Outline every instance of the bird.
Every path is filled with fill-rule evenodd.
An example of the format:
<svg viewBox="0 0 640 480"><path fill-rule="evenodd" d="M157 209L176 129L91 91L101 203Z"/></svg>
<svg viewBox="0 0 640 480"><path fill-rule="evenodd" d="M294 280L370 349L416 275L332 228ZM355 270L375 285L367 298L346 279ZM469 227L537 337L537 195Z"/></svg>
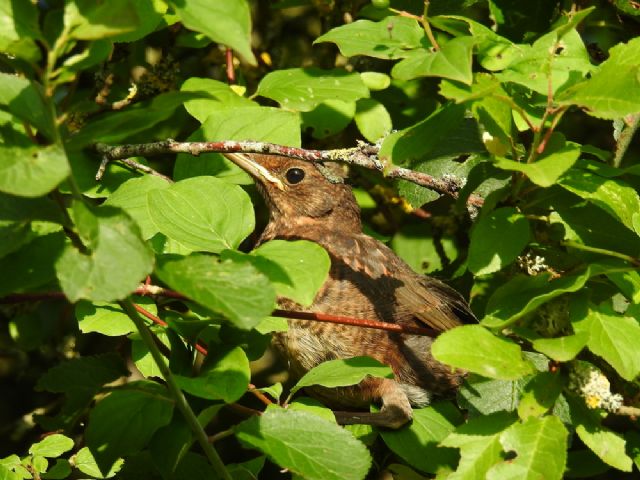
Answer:
<svg viewBox="0 0 640 480"><path fill-rule="evenodd" d="M477 321L467 302L457 291L437 279L417 273L385 244L363 232L360 211L350 186L346 184L337 164L328 162L321 164L276 155L232 153L224 155L252 176L269 212L269 221L257 241L258 245L274 239L314 241L326 249L331 261L329 273L310 306L305 309L289 299L279 297L278 305L283 310L316 312L398 324L411 327L427 327L437 332L442 332L463 324ZM334 388L315 386L304 390L333 409L339 424L367 424L396 430L412 420L413 409L429 405L434 397L450 394L460 386L466 373L438 362L431 353L433 338L348 325L288 319L288 331L274 333L273 343L289 363L290 374L296 379L324 361L369 356L392 368L394 378L367 377L357 385ZM382 405L378 412L368 412L371 403Z"/></svg>

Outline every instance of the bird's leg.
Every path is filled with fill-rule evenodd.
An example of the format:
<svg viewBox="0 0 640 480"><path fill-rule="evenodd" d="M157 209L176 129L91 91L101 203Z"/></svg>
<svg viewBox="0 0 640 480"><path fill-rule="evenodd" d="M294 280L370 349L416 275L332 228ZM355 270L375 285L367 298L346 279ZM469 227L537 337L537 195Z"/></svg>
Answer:
<svg viewBox="0 0 640 480"><path fill-rule="evenodd" d="M382 403L382 409L378 412L348 412L338 411L334 412L337 422L342 425L355 424L364 424L395 429L400 428L412 419L412 409L407 396L395 380L374 378L362 382L360 386L368 390L374 387L373 392L372 399L379 399ZM369 385L362 385L367 382Z"/></svg>

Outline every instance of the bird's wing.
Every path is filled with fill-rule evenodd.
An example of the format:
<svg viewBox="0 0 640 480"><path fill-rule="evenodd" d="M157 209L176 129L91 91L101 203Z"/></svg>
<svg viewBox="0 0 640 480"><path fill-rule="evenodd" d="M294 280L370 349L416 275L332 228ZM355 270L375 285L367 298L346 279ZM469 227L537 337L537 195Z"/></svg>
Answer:
<svg viewBox="0 0 640 480"><path fill-rule="evenodd" d="M363 235L360 239L360 254L367 257L367 262L355 262L355 267L375 278L385 277L389 278L389 282L380 282L380 288L387 284L385 289L391 291L379 291L380 295L385 297L390 295L395 298L395 320L401 322L414 320L438 331L443 331L465 323L475 323L477 320L462 296L455 290L437 279L416 273L409 266L384 244L370 237ZM353 258L362 258L359 254Z"/></svg>
<svg viewBox="0 0 640 480"><path fill-rule="evenodd" d="M457 291L445 284L433 278L419 275L412 272L414 278L405 280L404 285L396 289L396 297L399 309L408 316L409 314L416 320L438 331L448 330L464 323L475 323L477 320L464 299Z"/></svg>

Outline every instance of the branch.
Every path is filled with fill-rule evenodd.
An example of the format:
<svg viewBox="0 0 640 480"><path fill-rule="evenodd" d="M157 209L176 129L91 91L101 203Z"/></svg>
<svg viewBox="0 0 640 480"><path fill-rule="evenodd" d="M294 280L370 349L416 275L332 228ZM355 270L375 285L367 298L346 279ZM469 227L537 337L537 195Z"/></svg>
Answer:
<svg viewBox="0 0 640 480"><path fill-rule="evenodd" d="M169 390L174 398L176 405L189 425L193 433L212 466L219 476L224 479L232 480L230 475L216 450L209 441L208 437L188 403L165 361L152 336L130 300L118 302L120 305L134 323L160 371L165 379Z"/></svg>
<svg viewBox="0 0 640 480"><path fill-rule="evenodd" d="M95 150L103 156L101 169L98 173L97 179L108 161L123 160L136 156L148 156L173 153L185 153L197 156L204 153L251 153L275 155L298 159L312 163L321 162L340 162L382 172L387 177L405 180L455 198L458 198L459 185L445 179L440 179L424 173L386 164L378 158L379 146L368 144L361 142L356 147L330 150L316 150L285 146L266 142L246 141L192 142L178 142L171 139L164 141L141 144L133 144L114 146L99 143L95 145ZM468 200L468 204L474 207L481 207L483 203L483 198L472 194ZM146 173L163 176L148 167L143 166ZM129 166L137 168L128 161Z"/></svg>
<svg viewBox="0 0 640 480"><path fill-rule="evenodd" d="M141 314L158 325L164 327L168 327L168 323L158 317L140 306L134 303L133 306L137 312ZM248 391L250 392L267 406L273 403L272 401L261 392L252 384L248 384ZM207 348L200 343L196 342L192 343L194 347L197 351L207 357L208 353Z"/></svg>
<svg viewBox="0 0 640 480"><path fill-rule="evenodd" d="M431 328L409 326L366 319L314 312L306 312L277 309L272 312L272 316L284 318L341 324L363 328L370 328L405 334L435 337L441 333ZM66 298L63 292L40 292L36 293L21 293L0 297L0 304L10 304L52 299L62 299ZM159 296L186 301L190 299L178 292L153 285L142 285L131 294L146 296ZM167 323L138 305L135 305L136 310L157 324L166 327ZM206 356L207 351L204 346L197 344L193 347Z"/></svg>

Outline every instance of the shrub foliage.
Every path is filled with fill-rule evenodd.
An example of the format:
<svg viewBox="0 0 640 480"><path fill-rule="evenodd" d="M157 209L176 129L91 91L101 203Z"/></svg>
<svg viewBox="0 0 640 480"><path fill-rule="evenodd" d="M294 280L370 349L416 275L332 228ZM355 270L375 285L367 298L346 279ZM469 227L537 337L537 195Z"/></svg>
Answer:
<svg viewBox="0 0 640 480"><path fill-rule="evenodd" d="M279 475L313 479L361 479L386 469L395 478L577 478L636 471L640 465L639 400L640 346L640 213L638 149L632 141L640 113L640 43L636 2L593 0L577 2L486 0L267 1L127 0L0 0L0 280L3 382L0 479L65 478L71 475L99 478L264 478ZM272 241L250 252L255 232L264 222L264 211L249 177L218 153L135 158L176 182L111 161L101 181L95 179L101 159L93 145L154 142L173 138L183 141L255 140L308 149L350 147L362 140L380 145L379 160L444 179L457 188L453 197L361 168L352 168L351 177L368 231L389 243L416 270L443 278L468 295L480 322L441 334L432 350L443 363L471 372L457 396L415 411L413 423L397 431L337 426L331 411L303 394L304 385L351 385L368 375L390 376L390 369L367 358L337 360L317 368L294 385L262 360L272 331L287 328L282 318L270 317L279 295L308 306L328 273L329 261L323 249L310 242ZM485 199L481 208L467 207L471 195ZM139 288L145 280L162 291Z"/></svg>

